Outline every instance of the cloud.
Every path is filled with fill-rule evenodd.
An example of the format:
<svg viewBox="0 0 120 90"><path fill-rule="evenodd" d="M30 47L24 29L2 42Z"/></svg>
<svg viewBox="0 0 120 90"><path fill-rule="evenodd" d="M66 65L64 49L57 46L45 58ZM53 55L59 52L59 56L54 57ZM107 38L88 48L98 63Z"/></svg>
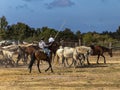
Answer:
<svg viewBox="0 0 120 90"><path fill-rule="evenodd" d="M22 9L25 8L23 9L28 8L28 5L26 4L22 4L24 5L20 5L16 6L16 9Z"/></svg>
<svg viewBox="0 0 120 90"><path fill-rule="evenodd" d="M107 0L102 0L100 1L105 2Z"/></svg>
<svg viewBox="0 0 120 90"><path fill-rule="evenodd" d="M106 3L110 0L101 0L102 3Z"/></svg>
<svg viewBox="0 0 120 90"><path fill-rule="evenodd" d="M75 3L70 0L54 0L53 2L46 4L47 8L50 9L58 7L69 7L74 5Z"/></svg>
<svg viewBox="0 0 120 90"><path fill-rule="evenodd" d="M27 2L38 1L43 1L41 0L22 0Z"/></svg>
<svg viewBox="0 0 120 90"><path fill-rule="evenodd" d="M24 5L20 5L16 6L16 9L19 10L24 10L22 9L26 10L25 9L33 12L34 10L30 8L29 7L27 4L22 4Z"/></svg>

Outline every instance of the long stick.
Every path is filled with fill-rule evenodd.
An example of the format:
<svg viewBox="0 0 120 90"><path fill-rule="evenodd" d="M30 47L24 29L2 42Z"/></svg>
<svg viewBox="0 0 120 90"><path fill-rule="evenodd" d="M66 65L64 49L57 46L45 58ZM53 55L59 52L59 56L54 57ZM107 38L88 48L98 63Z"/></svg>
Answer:
<svg viewBox="0 0 120 90"><path fill-rule="evenodd" d="M64 21L59 30L55 36L54 38L55 40L61 30L65 24L65 21Z"/></svg>

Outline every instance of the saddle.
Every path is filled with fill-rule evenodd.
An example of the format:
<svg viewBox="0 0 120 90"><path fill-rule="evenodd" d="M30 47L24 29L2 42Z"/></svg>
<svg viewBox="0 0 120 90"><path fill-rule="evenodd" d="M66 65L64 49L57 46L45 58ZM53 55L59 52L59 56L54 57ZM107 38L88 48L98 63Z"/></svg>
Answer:
<svg viewBox="0 0 120 90"><path fill-rule="evenodd" d="M41 49L40 47L39 51L44 52L46 54L48 55L46 56L50 56L50 50L46 48L45 49Z"/></svg>

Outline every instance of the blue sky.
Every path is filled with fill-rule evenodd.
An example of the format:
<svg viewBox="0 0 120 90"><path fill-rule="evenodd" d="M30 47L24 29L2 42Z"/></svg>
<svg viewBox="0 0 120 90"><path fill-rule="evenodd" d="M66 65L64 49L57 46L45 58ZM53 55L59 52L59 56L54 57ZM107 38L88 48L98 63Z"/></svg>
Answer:
<svg viewBox="0 0 120 90"><path fill-rule="evenodd" d="M10 25L15 24L18 22L22 22L27 24L32 27L36 28L40 28L44 26L49 26L47 27L53 28L59 30L64 30L64 28L69 28L72 30L70 31L75 31L79 30L82 32L95 31L97 32L110 31L114 32L120 25L120 0L0 0L0 17L2 17L4 15L7 19L7 20ZM64 26L61 28L62 24Z"/></svg>

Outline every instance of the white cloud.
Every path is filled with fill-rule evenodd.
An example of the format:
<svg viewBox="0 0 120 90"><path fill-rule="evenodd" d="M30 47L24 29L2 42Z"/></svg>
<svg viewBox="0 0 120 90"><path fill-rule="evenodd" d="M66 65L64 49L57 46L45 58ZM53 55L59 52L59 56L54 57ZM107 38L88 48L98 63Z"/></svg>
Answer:
<svg viewBox="0 0 120 90"><path fill-rule="evenodd" d="M74 5L75 3L70 0L54 0L53 2L46 4L48 9L50 9L58 7L69 7Z"/></svg>
<svg viewBox="0 0 120 90"><path fill-rule="evenodd" d="M22 0L27 2L36 1L43 1L41 0Z"/></svg>

